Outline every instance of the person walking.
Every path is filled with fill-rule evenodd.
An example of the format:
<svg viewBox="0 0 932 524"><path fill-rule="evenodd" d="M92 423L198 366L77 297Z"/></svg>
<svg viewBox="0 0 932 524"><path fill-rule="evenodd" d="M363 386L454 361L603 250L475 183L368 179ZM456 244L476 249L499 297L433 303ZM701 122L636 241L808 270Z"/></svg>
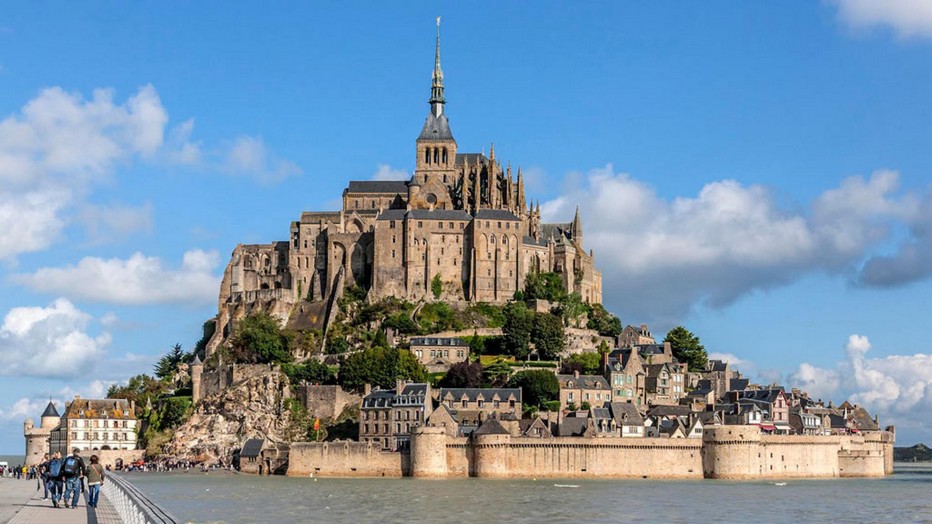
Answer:
<svg viewBox="0 0 932 524"><path fill-rule="evenodd" d="M65 508L76 508L78 503L79 497L82 490L83 480L85 473L85 466L83 461L78 454L80 450L74 447L71 454L63 460L62 467L62 474L64 478L65 485L64 496L64 504Z"/></svg>
<svg viewBox="0 0 932 524"><path fill-rule="evenodd" d="M62 467L62 460L61 453L56 450L48 464L49 489L51 496L53 507L58 508L63 492Z"/></svg>
<svg viewBox="0 0 932 524"><path fill-rule="evenodd" d="M49 477L48 473L49 459L49 454L45 453L43 457L43 460L38 467L40 480L44 489L44 493L43 500L47 500L49 497Z"/></svg>
<svg viewBox="0 0 932 524"><path fill-rule="evenodd" d="M86 472L88 491L86 495L87 504L93 508L97 508L100 490L105 480L104 468L99 463L99 457L93 454L90 458L90 463Z"/></svg>

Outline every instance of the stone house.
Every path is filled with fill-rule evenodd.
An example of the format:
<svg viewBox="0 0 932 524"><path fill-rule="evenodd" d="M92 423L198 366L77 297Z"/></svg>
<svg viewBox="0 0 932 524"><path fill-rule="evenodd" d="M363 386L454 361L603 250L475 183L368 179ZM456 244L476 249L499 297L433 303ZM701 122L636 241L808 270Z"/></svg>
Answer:
<svg viewBox="0 0 932 524"><path fill-rule="evenodd" d="M729 393L739 405L753 403L759 406L763 415L762 430L783 434L788 434L793 432L789 422L789 407L783 388L768 388L752 390L734 391Z"/></svg>
<svg viewBox="0 0 932 524"><path fill-rule="evenodd" d="M448 371L453 364L467 361L469 354L469 344L463 339L456 337L415 337L410 340L410 351L420 363L433 373Z"/></svg>
<svg viewBox="0 0 932 524"><path fill-rule="evenodd" d="M558 374L557 378L560 388L559 393L561 410L574 410L571 408L582 408L585 403L590 407L594 405L601 406L604 402L612 400L612 390L608 382L603 376L595 375L581 375L576 371L573 375L563 374Z"/></svg>
<svg viewBox="0 0 932 524"><path fill-rule="evenodd" d="M613 400L634 403L639 406L646 405L644 401L645 397L646 375L639 353L632 349L616 349L604 355L602 368L604 378L610 383L613 393Z"/></svg>
<svg viewBox="0 0 932 524"><path fill-rule="evenodd" d="M618 348L631 348L636 346L656 344L654 337L648 328L647 324L642 324L638 327L629 325L624 328L618 338Z"/></svg>
<svg viewBox="0 0 932 524"><path fill-rule="evenodd" d="M360 441L374 443L385 449L394 451L409 448L411 428L424 424L432 412L431 388L429 384L399 382L394 390L370 390L368 386L360 408L359 435Z"/></svg>
<svg viewBox="0 0 932 524"><path fill-rule="evenodd" d="M60 446L52 451L61 451L66 454L75 447L83 451L106 450L137 450L137 419L135 413L135 402L124 399L85 399L75 396L74 400L68 403L62 416L60 426L53 431L52 439Z"/></svg>
<svg viewBox="0 0 932 524"><path fill-rule="evenodd" d="M645 427L644 420L637 408L634 404L627 402L612 402L608 404L612 416L622 438L641 438L645 436Z"/></svg>
<svg viewBox="0 0 932 524"><path fill-rule="evenodd" d="M680 398L685 395L685 374L681 366L675 362L656 364L649 364L644 367L646 373L645 384L645 396L647 405L674 405L679 403Z"/></svg>

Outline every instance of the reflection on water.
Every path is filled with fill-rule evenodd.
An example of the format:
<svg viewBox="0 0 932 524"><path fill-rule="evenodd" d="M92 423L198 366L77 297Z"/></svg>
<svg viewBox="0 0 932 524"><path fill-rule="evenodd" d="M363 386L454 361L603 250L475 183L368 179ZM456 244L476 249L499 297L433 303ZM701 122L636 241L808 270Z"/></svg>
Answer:
<svg viewBox="0 0 932 524"><path fill-rule="evenodd" d="M724 522L932 522L932 465L897 464L895 475L881 479L789 480L783 486L774 482L618 480L496 480L474 479L427 480L405 479L322 479L248 476L225 473L130 473L127 478L181 519L194 522L457 522L664 522L669 523Z"/></svg>

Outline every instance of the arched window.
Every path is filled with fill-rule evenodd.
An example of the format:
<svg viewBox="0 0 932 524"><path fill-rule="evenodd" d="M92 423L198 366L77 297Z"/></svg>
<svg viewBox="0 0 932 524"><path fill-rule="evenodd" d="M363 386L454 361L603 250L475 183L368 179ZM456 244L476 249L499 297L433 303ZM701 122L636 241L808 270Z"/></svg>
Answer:
<svg viewBox="0 0 932 524"><path fill-rule="evenodd" d="M433 153L434 154L433 161L435 163L439 163L439 150L438 148L434 148Z"/></svg>
<svg viewBox="0 0 932 524"><path fill-rule="evenodd" d="M429 148L425 148L424 152L425 154L425 163L430 164L430 150Z"/></svg>
<svg viewBox="0 0 932 524"><path fill-rule="evenodd" d="M442 153L442 162L445 166L448 162L448 156L447 149L445 148L443 148Z"/></svg>

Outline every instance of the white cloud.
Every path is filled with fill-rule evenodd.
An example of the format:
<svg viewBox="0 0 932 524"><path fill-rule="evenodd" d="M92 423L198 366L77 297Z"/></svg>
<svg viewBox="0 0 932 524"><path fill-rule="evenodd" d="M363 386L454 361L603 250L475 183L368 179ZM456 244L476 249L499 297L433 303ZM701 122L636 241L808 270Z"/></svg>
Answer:
<svg viewBox="0 0 932 524"><path fill-rule="evenodd" d="M604 295L619 311L633 311L653 324L673 325L698 304L719 308L750 292L787 284L814 271L848 274L874 248L889 237L892 226L916 220L920 206L915 196L899 192L899 178L896 172L879 171L866 180L855 176L817 198L808 213L780 208L766 187L746 186L732 180L710 182L694 197L681 197L670 200L661 199L650 186L617 172L610 165L575 177L576 182L567 194L541 205L544 221L569 221L579 203L584 226L586 248L593 248L604 280Z"/></svg>
<svg viewBox="0 0 932 524"><path fill-rule="evenodd" d="M110 342L110 335L106 331L95 337L86 332L91 316L79 310L67 299L58 299L48 307L20 307L11 309L6 315L0 330L0 374L8 376L20 376L62 378L71 378L81 376L90 371L103 354L103 350Z"/></svg>
<svg viewBox="0 0 932 524"><path fill-rule="evenodd" d="M95 380L75 388L69 385L63 387L56 390L45 391L30 397L22 397L13 402L9 407L0 408L0 421L6 421L21 422L28 418L38 425L40 416L44 411L50 399L61 415L67 402L72 401L75 395L79 395L83 398L99 399L105 397L110 384L100 380Z"/></svg>
<svg viewBox="0 0 932 524"><path fill-rule="evenodd" d="M913 430L927 434L932 433L932 379L932 354L918 353L911 355L900 355L896 354L875 358L867 357L872 345L867 337L855 334L849 337L845 350L845 359L830 369L815 367L808 363L802 363L797 370L788 377L789 384L809 391L812 397L826 399L833 398L837 401L847 399L865 406L869 411L878 413L884 420L880 423L905 424Z"/></svg>
<svg viewBox="0 0 932 524"><path fill-rule="evenodd" d="M844 23L855 29L863 29L878 26L890 27L901 38L917 37L932 37L932 3L927 0L831 0L838 8L839 16Z"/></svg>
<svg viewBox="0 0 932 524"><path fill-rule="evenodd" d="M736 369L742 372L742 374L746 376L754 373L756 369L755 364L749 360L740 358L731 353L709 352L708 357L709 360L720 360L728 363L732 370Z"/></svg>
<svg viewBox="0 0 932 524"><path fill-rule="evenodd" d="M81 205L77 211L78 219L84 226L90 241L96 244L123 239L137 232L151 232L154 224L153 215L153 206L148 202L138 207L115 204L100 205L86 204Z"/></svg>
<svg viewBox="0 0 932 524"><path fill-rule="evenodd" d="M177 269L166 268L160 258L136 253L127 259L112 258L86 257L75 266L60 268L42 268L31 274L12 275L12 280L41 292L63 295L76 299L117 304L150 304L161 303L184 304L209 304L215 300L220 278L212 273L219 263L218 253L194 249L185 253L181 267Z"/></svg>
<svg viewBox="0 0 932 524"><path fill-rule="evenodd" d="M291 161L280 159L270 152L261 138L248 136L241 136L233 141L224 155L223 166L227 172L234 175L249 176L261 183L274 183L279 182L289 177L301 174L301 169Z"/></svg>
<svg viewBox="0 0 932 524"><path fill-rule="evenodd" d="M22 253L44 250L59 236L68 223L64 216L71 206L80 204L92 186L109 176L116 165L134 156L151 157L161 148L167 115L154 88L148 85L142 87L123 104L114 103L112 90L95 90L91 99L56 88L45 89L23 107L19 113L0 121L0 230L5 232L0 238L0 259L11 259Z"/></svg>
<svg viewBox="0 0 932 524"><path fill-rule="evenodd" d="M380 164L375 174L373 175L372 180L380 180L384 181L393 180L409 180L411 176L407 171L392 168L390 165L384 164Z"/></svg>

